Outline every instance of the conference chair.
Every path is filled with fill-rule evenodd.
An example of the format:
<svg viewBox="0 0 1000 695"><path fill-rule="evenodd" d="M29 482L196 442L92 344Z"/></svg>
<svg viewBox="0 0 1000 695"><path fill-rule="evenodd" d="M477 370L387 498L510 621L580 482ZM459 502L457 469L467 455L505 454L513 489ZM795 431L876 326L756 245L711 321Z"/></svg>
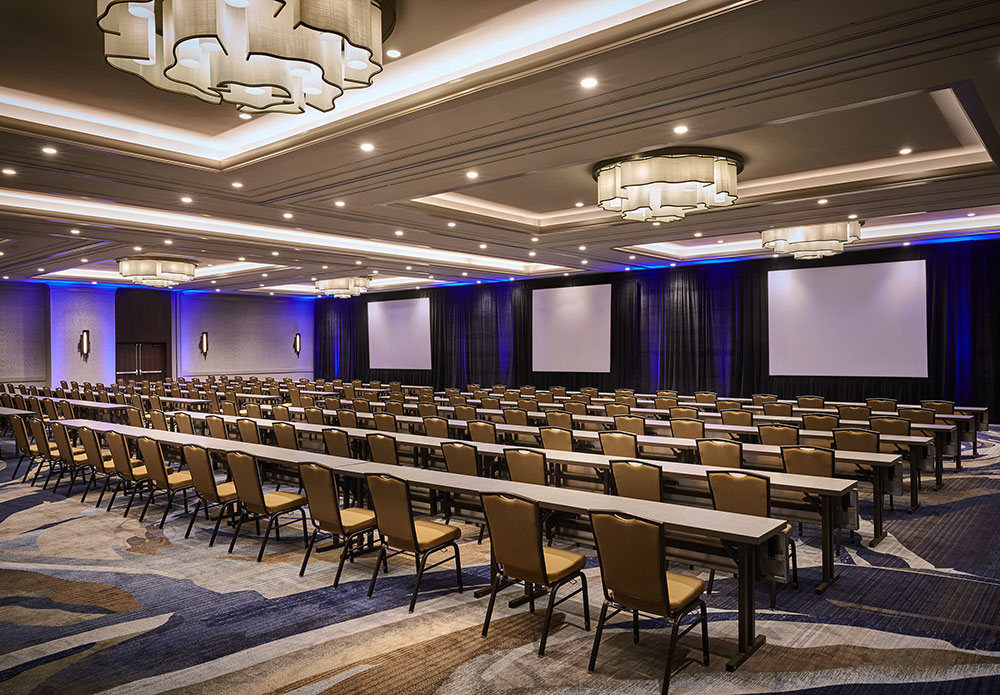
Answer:
<svg viewBox="0 0 1000 695"><path fill-rule="evenodd" d="M399 465L397 443L395 437L379 433L371 433L366 436L369 454L369 458L372 462L393 465Z"/></svg>
<svg viewBox="0 0 1000 695"><path fill-rule="evenodd" d="M522 410L526 412L535 412L539 410L537 403L537 401L533 399L520 398L516 400L517 408Z"/></svg>
<svg viewBox="0 0 1000 695"><path fill-rule="evenodd" d="M60 401L59 405L61 417L63 419L74 419L76 416L72 405L65 401Z"/></svg>
<svg viewBox="0 0 1000 695"><path fill-rule="evenodd" d="M138 427L145 427L146 423L142 414L139 410L133 407L127 407L125 410L126 416L126 420L129 426Z"/></svg>
<svg viewBox="0 0 1000 695"><path fill-rule="evenodd" d="M741 426L748 427L753 426L753 415L751 411L739 409L726 409L719 411L724 425L731 426Z"/></svg>
<svg viewBox="0 0 1000 695"><path fill-rule="evenodd" d="M675 406L668 409L668 419L698 419L699 411L697 408L686 406Z"/></svg>
<svg viewBox="0 0 1000 695"><path fill-rule="evenodd" d="M454 556L459 594L463 591L460 555L457 541L461 535L461 530L457 527L427 520L417 520L413 518L410 490L408 482L392 476L368 474L366 480L371 496L376 516L376 525L380 535L380 548L374 571L370 582L367 597L371 598L377 578L380 563L387 563L388 557L404 554L414 556L417 570L409 610L413 612L424 572L446 562L448 557L428 567L427 558L434 553L452 549Z"/></svg>
<svg viewBox="0 0 1000 695"><path fill-rule="evenodd" d="M487 396L480 399L480 406L482 409L493 410L501 410L501 403L499 399L494 397Z"/></svg>
<svg viewBox="0 0 1000 695"><path fill-rule="evenodd" d="M258 426L254 420L246 419L237 419L237 426L241 441L254 444L260 444L261 440Z"/></svg>
<svg viewBox="0 0 1000 695"><path fill-rule="evenodd" d="M840 426L840 419L839 415L812 414L805 414L802 418L802 429L807 430L830 432Z"/></svg>
<svg viewBox="0 0 1000 695"><path fill-rule="evenodd" d="M112 460L119 479L111 495L106 511L111 511L116 497L120 491L131 492L129 500L122 517L127 517L137 493L144 490L148 492L153 487L153 482L143 461L130 455L126 441L123 435L115 431L108 431L104 433L105 439L112 456Z"/></svg>
<svg viewBox="0 0 1000 695"><path fill-rule="evenodd" d="M349 458L353 457L350 444L350 440L347 433L342 430L331 428L326 428L322 433L325 451L328 455Z"/></svg>
<svg viewBox="0 0 1000 695"><path fill-rule="evenodd" d="M502 394L506 392L506 385L498 384L491 387L491 392L495 394Z"/></svg>
<svg viewBox="0 0 1000 695"><path fill-rule="evenodd" d="M566 397L567 393L566 387L560 386L550 386L549 391L553 397Z"/></svg>
<svg viewBox="0 0 1000 695"><path fill-rule="evenodd" d="M352 401L353 410L357 413L370 413L372 412L370 403L367 399L357 398Z"/></svg>
<svg viewBox="0 0 1000 695"><path fill-rule="evenodd" d="M305 421L309 424L321 426L325 424L324 414L322 409L317 407L306 407L303 411Z"/></svg>
<svg viewBox="0 0 1000 695"><path fill-rule="evenodd" d="M174 419L176 426L177 432L182 434L195 435L191 416L188 413L182 412L176 412L174 415Z"/></svg>
<svg viewBox="0 0 1000 695"><path fill-rule="evenodd" d="M638 458L638 450L637 435L628 432L610 431L603 431L598 434L602 455L629 458Z"/></svg>
<svg viewBox="0 0 1000 695"><path fill-rule="evenodd" d="M385 409L385 413L397 416L401 416L405 414L403 401L397 400L390 400L386 402Z"/></svg>
<svg viewBox="0 0 1000 695"><path fill-rule="evenodd" d="M637 407L637 400L634 396L628 395L615 395L615 403L627 405L631 408Z"/></svg>
<svg viewBox="0 0 1000 695"><path fill-rule="evenodd" d="M572 415L586 415L588 411L587 404L577 401L566 401L563 407L564 410Z"/></svg>
<svg viewBox="0 0 1000 695"><path fill-rule="evenodd" d="M342 427L356 429L358 428L358 421L355 411L347 409L337 409L337 423Z"/></svg>
<svg viewBox="0 0 1000 695"><path fill-rule="evenodd" d="M357 553L362 549L365 535L373 539L376 528L375 512L369 509L350 507L342 509L339 504L340 495L335 476L332 470L313 463L306 463L299 468L307 499L313 529L300 570L299 575L303 576L320 530L342 540L343 547L332 587L337 589L346 559L350 557L352 561Z"/></svg>
<svg viewBox="0 0 1000 695"><path fill-rule="evenodd" d="M869 421L871 417L872 409L867 406L860 406L842 405L837 408L840 420Z"/></svg>
<svg viewBox="0 0 1000 695"><path fill-rule="evenodd" d="M939 400L920 400L920 406L924 408L928 408L934 411L936 415L951 415L955 413L955 405L953 401Z"/></svg>
<svg viewBox="0 0 1000 695"><path fill-rule="evenodd" d="M504 422L508 425L527 426L528 424L527 411L520 408L511 408L503 411Z"/></svg>
<svg viewBox="0 0 1000 695"><path fill-rule="evenodd" d="M615 396L634 396L634 389L624 388L618 388L614 390Z"/></svg>
<svg viewBox="0 0 1000 695"><path fill-rule="evenodd" d="M166 417L163 411L158 409L149 411L150 422L153 428L154 429L162 431L170 431L170 427L166 419Z"/></svg>
<svg viewBox="0 0 1000 695"><path fill-rule="evenodd" d="M557 427L569 430L573 430L573 415L567 411L553 410L546 411L546 424L551 427Z"/></svg>
<svg viewBox="0 0 1000 695"><path fill-rule="evenodd" d="M448 387L450 388L445 388L444 393L445 397L459 396L461 393L460 389L453 387Z"/></svg>
<svg viewBox="0 0 1000 695"><path fill-rule="evenodd" d="M639 642L639 612L669 620L672 626L660 695L668 694L677 640L700 624L702 635L702 661L705 666L709 665L707 609L701 597L705 590L705 583L699 578L667 571L665 532L662 525L634 516L618 512L591 511L590 515L597 551L605 599L602 606L588 666L590 673L595 670L601 640L606 622L622 612L631 612L634 644ZM698 611L698 617L681 631L680 623L688 614Z"/></svg>
<svg viewBox="0 0 1000 695"><path fill-rule="evenodd" d="M262 407L257 403L246 403L244 408L247 417L259 419L263 419ZM272 409L272 415L273 419L286 419L273 414L275 409ZM275 408L283 407L285 406L275 406ZM285 412L287 412L287 408L285 408Z"/></svg>
<svg viewBox="0 0 1000 695"><path fill-rule="evenodd" d="M711 471L707 475L713 506L716 510L762 517L770 517L770 480L767 476L749 472ZM798 590L796 544L791 540L792 526L786 523L783 536L786 547L784 551L792 560L792 586ZM774 611L776 604L777 581L771 580L770 608ZM715 572L711 569L707 593L711 593Z"/></svg>
<svg viewBox="0 0 1000 695"><path fill-rule="evenodd" d="M447 471L454 474L480 477L484 476L484 466L475 447L471 445L459 442L445 442L441 447ZM453 499L456 495L448 492L445 496L445 524L450 521ZM485 528L485 524L477 524L480 530L478 543L482 543ZM458 498L464 498L469 496L458 493ZM481 511L477 504L476 509Z"/></svg>
<svg viewBox="0 0 1000 695"><path fill-rule="evenodd" d="M833 430L834 440L834 448L838 450L873 453L879 452L881 443L879 432L872 430L853 428L840 428Z"/></svg>
<svg viewBox="0 0 1000 695"><path fill-rule="evenodd" d="M467 426L471 440L476 442L493 444L497 443L496 430L495 424L489 421L477 420L468 421Z"/></svg>
<svg viewBox="0 0 1000 695"><path fill-rule="evenodd" d="M288 422L291 420L289 407L282 405L276 405L271 407L271 419L279 421Z"/></svg>
<svg viewBox="0 0 1000 695"><path fill-rule="evenodd" d="M555 403L554 396L551 392L538 392L536 398L538 403Z"/></svg>
<svg viewBox="0 0 1000 695"><path fill-rule="evenodd" d="M571 394L570 398L570 402L582 403L586 405L591 403L592 398L589 394L580 392L582 393Z"/></svg>
<svg viewBox="0 0 1000 695"><path fill-rule="evenodd" d="M628 432L640 436L645 434L645 419L629 415L619 415L614 418L614 429L623 432Z"/></svg>
<svg viewBox="0 0 1000 695"><path fill-rule="evenodd" d="M615 417L629 414L631 410L630 406L622 403L609 403L604 406L606 416L611 417Z"/></svg>
<svg viewBox="0 0 1000 695"><path fill-rule="evenodd" d="M678 399L678 392L675 390L669 390L671 389L663 390L661 389L656 392L656 397L671 398Z"/></svg>
<svg viewBox="0 0 1000 695"><path fill-rule="evenodd" d="M711 404L716 402L718 398L718 393L707 391L699 391L694 394L696 403L706 403Z"/></svg>
<svg viewBox="0 0 1000 695"><path fill-rule="evenodd" d="M299 445L297 433L294 425L289 422L274 422L272 427L276 442L278 447L294 450L299 450Z"/></svg>
<svg viewBox="0 0 1000 695"><path fill-rule="evenodd" d="M674 397L658 397L654 399L654 408L658 410L668 410L671 408L678 406L679 400Z"/></svg>
<svg viewBox="0 0 1000 695"><path fill-rule="evenodd" d="M159 442L149 437L142 436L137 439L139 451L145 465L149 478L153 484L149 491L145 505L139 519L140 524L154 498L156 492L161 491L167 496L167 502L159 523L159 528L163 528L167 516L172 506L175 497L178 492L183 492L185 512L188 508L187 499L187 490L193 487L192 474L188 471L175 472L166 466Z"/></svg>
<svg viewBox="0 0 1000 695"><path fill-rule="evenodd" d="M538 503L518 496L498 493L482 493L481 498L491 537L492 558L491 569L491 591L482 633L483 637L487 636L496 597L502 583L511 582L524 584L529 598L529 610L534 613L534 586L549 588L549 598L538 653L543 657L549 632L553 609L578 593L582 593L585 629L590 631L589 601L586 576L583 571L586 563L585 555L543 545L543 524L541 511ZM556 601L559 589L578 578L582 586Z"/></svg>
<svg viewBox="0 0 1000 695"><path fill-rule="evenodd" d="M219 508L217 517L208 546L213 548L223 517L235 518L238 502L238 496L235 483L231 481L218 483L208 450L201 446L189 444L184 446L182 450L183 458L192 479L197 500L184 538L189 538L199 511L203 508L206 518L210 520L209 509L213 505Z"/></svg>
<svg viewBox="0 0 1000 695"><path fill-rule="evenodd" d="M383 432L397 433L398 429L396 415L386 412L376 413L373 417L376 430Z"/></svg>
<svg viewBox="0 0 1000 695"><path fill-rule="evenodd" d="M222 400L220 402L221 414L229 416L239 416L236 406L234 402L229 400ZM245 415L245 409L244 412Z"/></svg>
<svg viewBox="0 0 1000 695"><path fill-rule="evenodd" d="M510 480L516 482L543 485L548 485L548 467L545 453L536 450L524 449L515 449L509 448L504 451L505 460Z"/></svg>
<svg viewBox="0 0 1000 695"><path fill-rule="evenodd" d="M898 409L898 402L894 399L878 397L866 398L866 404L873 412L885 412L896 413Z"/></svg>
<svg viewBox="0 0 1000 695"><path fill-rule="evenodd" d="M475 407L468 405L454 406L454 416L456 420L473 421L477 419L477 413Z"/></svg>
<svg viewBox="0 0 1000 695"><path fill-rule="evenodd" d="M700 420L684 418L670 419L671 436L683 439L699 439L705 437L705 422Z"/></svg>
<svg viewBox="0 0 1000 695"><path fill-rule="evenodd" d="M696 441L699 464L707 466L734 468L742 468L743 462L743 446L741 442L730 439L709 439L703 438Z"/></svg>
<svg viewBox="0 0 1000 695"><path fill-rule="evenodd" d="M24 417L10 417L15 441L15 453L20 454L14 469L11 479L16 478L21 464L26 458L28 462L25 478L39 456L39 450L37 446L31 443L27 425Z"/></svg>
<svg viewBox="0 0 1000 695"><path fill-rule="evenodd" d="M257 562L261 561L273 526L277 538L279 537L280 519L282 515L298 512L301 517L303 540L308 547L309 537L304 506L308 503L305 495L289 491L264 492L257 463L253 456L240 452L229 452L227 459L229 468L235 484L241 508L228 552L232 553L243 523L247 521L258 521L267 517L268 523L257 556Z"/></svg>
<svg viewBox="0 0 1000 695"><path fill-rule="evenodd" d="M457 395L451 395L447 397L450 405L454 406L467 404L467 399L465 396Z"/></svg>
<svg viewBox="0 0 1000 695"><path fill-rule="evenodd" d="M772 394L754 394L751 398L753 406L762 406L768 402L774 402L778 400L777 396Z"/></svg>
<svg viewBox="0 0 1000 695"><path fill-rule="evenodd" d="M441 417L431 416L422 418L423 423L424 435L444 439L448 439L451 435L449 428L448 421Z"/></svg>
<svg viewBox="0 0 1000 695"><path fill-rule="evenodd" d="M209 436L220 439L228 440L229 438L228 429L224 419L216 415L206 415L205 422L208 430Z"/></svg>
<svg viewBox="0 0 1000 695"><path fill-rule="evenodd" d="M540 428L539 432L543 448L548 449L562 451L574 451L572 430L566 428L549 426Z"/></svg>
<svg viewBox="0 0 1000 695"><path fill-rule="evenodd" d="M717 411L720 412L724 410L743 410L743 404L741 401L729 399L719 399L715 401Z"/></svg>
<svg viewBox="0 0 1000 695"><path fill-rule="evenodd" d="M799 428L793 425L778 423L758 424L758 437L761 444L776 446L797 445L799 442Z"/></svg>
<svg viewBox="0 0 1000 695"><path fill-rule="evenodd" d="M835 455L832 449L810 446L793 446L781 446L782 465L785 472L792 474L832 478L835 473ZM801 504L807 507L811 507L818 514L821 510L821 500L816 496L805 492L801 498ZM836 542L836 552L839 556L841 531L838 527ZM801 538L803 523L799 522L799 534Z"/></svg>
<svg viewBox="0 0 1000 695"><path fill-rule="evenodd" d="M417 408L419 417L434 417L438 415L438 407L433 403L418 403Z"/></svg>
<svg viewBox="0 0 1000 695"><path fill-rule="evenodd" d="M536 387L532 386L524 386L519 389L519 394L522 396L534 396L536 393Z"/></svg>
<svg viewBox="0 0 1000 695"><path fill-rule="evenodd" d="M663 501L663 471L661 467L654 464L637 461L620 460L610 462L611 474L615 493L619 496L658 502Z"/></svg>
<svg viewBox="0 0 1000 695"><path fill-rule="evenodd" d="M762 406L764 415L771 416L780 416L789 417L793 415L793 408L791 404L787 403L780 403L770 401L764 402Z"/></svg>
<svg viewBox="0 0 1000 695"><path fill-rule="evenodd" d="M798 396L796 400L796 405L798 408L821 409L825 408L825 398L821 396Z"/></svg>

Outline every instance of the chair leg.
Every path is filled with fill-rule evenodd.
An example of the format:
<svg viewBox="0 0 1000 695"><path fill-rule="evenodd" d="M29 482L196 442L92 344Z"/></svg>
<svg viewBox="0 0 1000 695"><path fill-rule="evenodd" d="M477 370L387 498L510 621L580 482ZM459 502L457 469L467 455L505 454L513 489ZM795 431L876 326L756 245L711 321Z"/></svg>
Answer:
<svg viewBox="0 0 1000 695"><path fill-rule="evenodd" d="M350 553L351 545L357 540L358 543L363 543L363 534L356 536L348 536L345 540L343 550L339 562L333 585L334 590L338 587L342 571L346 560Z"/></svg>
<svg viewBox="0 0 1000 695"><path fill-rule="evenodd" d="M141 513L139 519L140 524L143 521L144 517L147 512L148 508L154 497L156 492L155 488L150 488L148 496Z"/></svg>
<svg viewBox="0 0 1000 695"><path fill-rule="evenodd" d="M667 695L669 688L670 679L678 635L680 622L680 615L673 620L673 624L668 651L668 656L666 665L664 678L661 691L661 695Z"/></svg>
<svg viewBox="0 0 1000 695"><path fill-rule="evenodd" d="M222 519L226 516L226 510L235 503L231 502L228 502L221 507L214 527L212 536L210 540L209 547L213 547L221 524ZM235 521L235 506L233 506L233 511L230 515ZM206 512L208 506L206 503Z"/></svg>
<svg viewBox="0 0 1000 695"><path fill-rule="evenodd" d="M87 482L83 493L81 497L81 503L85 502L86 497L89 491L96 481L96 476L97 474L96 469L91 471L89 479L84 472L84 478Z"/></svg>
<svg viewBox="0 0 1000 695"><path fill-rule="evenodd" d="M370 599L372 595L381 562L384 560L386 552L386 547L383 543L380 547L379 553L377 557L373 573L371 578L367 596Z"/></svg>
<svg viewBox="0 0 1000 695"><path fill-rule="evenodd" d="M486 527L486 525L484 524L480 526L477 544L482 544Z"/></svg>
<svg viewBox="0 0 1000 695"><path fill-rule="evenodd" d="M306 551L302 564L300 568L299 577L303 576L309 559L314 546L317 534L319 530L317 526L313 531L310 539L307 544ZM343 563L343 556L342 554L341 567ZM345 545L345 554L346 552L346 543Z"/></svg>
<svg viewBox="0 0 1000 695"><path fill-rule="evenodd" d="M241 512L237 518L233 536L230 546L227 553L232 553L245 515ZM235 517L235 511L234 514Z"/></svg>
<svg viewBox="0 0 1000 695"><path fill-rule="evenodd" d="M700 602L702 629L703 655L703 664L708 667L710 662L708 640L707 613L707 608L705 603L702 601Z"/></svg>
<svg viewBox="0 0 1000 695"><path fill-rule="evenodd" d="M459 594L463 592L462 570L458 545L453 542L452 545L454 552L456 568L458 590Z"/></svg>
<svg viewBox="0 0 1000 695"><path fill-rule="evenodd" d="M712 594L714 582L715 574L715 569L710 569L709 579L706 592L709 596Z"/></svg>
<svg viewBox="0 0 1000 695"><path fill-rule="evenodd" d="M188 527L185 534L185 539L189 538L191 532L196 519L197 519L197 515L203 500L199 497L194 508L194 512L191 516ZM205 506L207 510L207 502Z"/></svg>
<svg viewBox="0 0 1000 695"><path fill-rule="evenodd" d="M304 543L307 547L309 544L309 535L307 525L306 513L304 508L300 507L298 511L300 512L301 516Z"/></svg>
<svg viewBox="0 0 1000 695"><path fill-rule="evenodd" d="M791 546L792 572L793 586L796 591L799 589L798 581L797 562L797 551L794 542Z"/></svg>
<svg viewBox="0 0 1000 695"><path fill-rule="evenodd" d="M425 553L418 556L417 563L417 572L413 592L411 598L409 609L409 612L413 612L414 610L421 581L424 570L429 553Z"/></svg>
<svg viewBox="0 0 1000 695"><path fill-rule="evenodd" d="M268 522L261 544L257 558L257 562L261 562L272 527L278 515L276 514L269 517Z"/></svg>
<svg viewBox="0 0 1000 695"><path fill-rule="evenodd" d="M66 493L66 497L69 497L71 494L76 480L80 470L78 467L73 467L70 473L70 478L68 488Z"/></svg>
<svg viewBox="0 0 1000 695"><path fill-rule="evenodd" d="M101 491L97 502L95 506L99 508L101 505L104 496L110 485L111 479L111 475L106 475L104 484Z"/></svg>
<svg viewBox="0 0 1000 695"><path fill-rule="evenodd" d="M554 609L555 598L557 593L557 586L553 586L550 590L544 625L538 652L539 657L543 656L551 621L551 617Z"/></svg>
<svg viewBox="0 0 1000 695"><path fill-rule="evenodd" d="M591 653L588 669L589 672L593 672L596 666L597 657L609 606L609 601L605 600L602 606L596 630L594 642Z"/></svg>
<svg viewBox="0 0 1000 695"><path fill-rule="evenodd" d="M582 595L584 612L585 628L586 631L590 631L591 627L590 613L589 594L586 575L581 572L580 574L582 590Z"/></svg>
<svg viewBox="0 0 1000 695"><path fill-rule="evenodd" d="M163 528L165 521L170 510L175 496L178 490L174 489L175 490L170 490L167 494L167 504L164 510L163 514L159 523L159 528Z"/></svg>
<svg viewBox="0 0 1000 695"><path fill-rule="evenodd" d="M482 636L486 638L490 623L497 593L498 593L501 576L500 571L494 572L491 584L490 598L482 631Z"/></svg>

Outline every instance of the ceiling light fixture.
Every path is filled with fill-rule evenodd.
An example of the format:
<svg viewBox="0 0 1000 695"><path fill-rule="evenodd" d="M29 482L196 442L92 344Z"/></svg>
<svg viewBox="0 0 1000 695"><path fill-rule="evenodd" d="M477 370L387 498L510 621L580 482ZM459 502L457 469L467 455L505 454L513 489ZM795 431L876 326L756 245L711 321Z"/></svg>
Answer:
<svg viewBox="0 0 1000 695"><path fill-rule="evenodd" d="M250 120L252 117L252 115L248 113L243 113L239 114L239 117L244 120Z"/></svg>
<svg viewBox="0 0 1000 695"><path fill-rule="evenodd" d="M796 260L805 260L816 259L841 253L845 245L859 241L861 237L861 221L841 221L830 223L773 229L769 229L761 232L762 246L780 254L791 254Z"/></svg>
<svg viewBox="0 0 1000 695"><path fill-rule="evenodd" d="M82 263L87 263L89 262L87 258L81 258L80 261Z"/></svg>
<svg viewBox="0 0 1000 695"><path fill-rule="evenodd" d="M828 204L829 200L824 198L822 199L817 200L817 204L821 205L825 205Z"/></svg>
<svg viewBox="0 0 1000 695"><path fill-rule="evenodd" d="M340 200L336 201L335 201L334 205L338 207L343 207L345 206L345 202L343 201L338 201Z"/></svg>
<svg viewBox="0 0 1000 695"><path fill-rule="evenodd" d="M403 236L404 234L403 230L395 230L394 234L397 236Z"/></svg>
<svg viewBox="0 0 1000 695"><path fill-rule="evenodd" d="M7 167L6 167L1 170L4 175L11 176L15 175L17 173L15 169Z"/></svg>
<svg viewBox="0 0 1000 695"><path fill-rule="evenodd" d="M468 272L463 272L460 274L464 277L466 277L468 276Z"/></svg>
<svg viewBox="0 0 1000 695"><path fill-rule="evenodd" d="M605 210L618 212L624 220L668 222L680 220L689 212L733 205L737 199L737 176L744 166L740 155L718 150L683 148L668 148L622 158L599 162L593 167L592 174L598 185L598 205Z"/></svg>
<svg viewBox="0 0 1000 695"><path fill-rule="evenodd" d="M78 235L80 234L80 230L78 229L72 229L71 228L70 233L74 235Z"/></svg>
<svg viewBox="0 0 1000 695"><path fill-rule="evenodd" d="M907 155L911 154L913 150L912 149L911 147L904 147L899 150L899 154L904 156Z"/></svg>
<svg viewBox="0 0 1000 695"><path fill-rule="evenodd" d="M194 279L197 263L191 259L167 257L151 257L133 257L117 259L120 274L134 284L139 284L152 287L170 287L184 282L188 282Z"/></svg>
<svg viewBox="0 0 1000 695"><path fill-rule="evenodd" d="M401 52L396 49L388 49L385 53L386 56L390 58L398 58L401 56Z"/></svg>
<svg viewBox="0 0 1000 695"><path fill-rule="evenodd" d="M584 260L586 259L582 260L581 259L581 264L585 265L588 264L588 260Z"/></svg>
<svg viewBox="0 0 1000 695"><path fill-rule="evenodd" d="M390 0L340 0L336 3L290 0L274 3L240 0L180 2L175 0L98 0L98 26L103 30L105 59L111 66L138 76L158 89L193 96L211 103L228 102L249 113L273 112L303 113L307 106L328 113L345 90L371 86L374 75L382 71L382 43L395 25L395 3Z"/></svg>
<svg viewBox="0 0 1000 695"><path fill-rule="evenodd" d="M695 232L693 236L696 238L701 238L703 235L703 233L701 232Z"/></svg>
<svg viewBox="0 0 1000 695"><path fill-rule="evenodd" d="M531 240L533 242L538 242L539 240L539 238L537 237L532 237Z"/></svg>
<svg viewBox="0 0 1000 695"><path fill-rule="evenodd" d="M367 277L348 277L346 278L341 278L322 280L315 282L315 289L325 296L332 296L336 298L349 298L353 296L358 296L368 291L371 283L371 279Z"/></svg>
<svg viewBox="0 0 1000 695"><path fill-rule="evenodd" d="M192 198L188 196L184 196L180 199L182 203L188 204L193 202Z"/></svg>
<svg viewBox="0 0 1000 695"><path fill-rule="evenodd" d="M134 251L138 252L142 251L142 247L140 246L134 246L133 249Z"/></svg>
<svg viewBox="0 0 1000 695"><path fill-rule="evenodd" d="M45 154L50 155L54 155L58 153L58 151L56 148L49 146L44 146L41 151Z"/></svg>
<svg viewBox="0 0 1000 695"><path fill-rule="evenodd" d="M591 77L586 77L580 81L580 85L584 88L589 89L596 87L598 84L598 79Z"/></svg>
<svg viewBox="0 0 1000 695"><path fill-rule="evenodd" d="M365 152L370 152L374 150L375 148L373 144L371 143L363 143L360 145L360 149Z"/></svg>
<svg viewBox="0 0 1000 695"><path fill-rule="evenodd" d="M858 217L858 215L853 213L848 215L848 219L853 220L857 219Z"/></svg>
<svg viewBox="0 0 1000 695"><path fill-rule="evenodd" d="M231 185L234 189L235 188L239 189L243 187L243 183L239 182L232 182Z"/></svg>
<svg viewBox="0 0 1000 695"><path fill-rule="evenodd" d="M630 260L635 260L636 258L636 256L634 255L629 255L628 258Z"/></svg>
<svg viewBox="0 0 1000 695"><path fill-rule="evenodd" d="M686 125L678 125L673 128L673 132L676 134L683 134L687 133L689 129Z"/></svg>
<svg viewBox="0 0 1000 695"><path fill-rule="evenodd" d="M470 179L475 179L479 176L478 172L474 171L470 171L466 172L466 177Z"/></svg>
<svg viewBox="0 0 1000 695"><path fill-rule="evenodd" d="M456 223L454 222L448 222L447 225L449 228L453 228L456 227Z"/></svg>
<svg viewBox="0 0 1000 695"><path fill-rule="evenodd" d="M974 212L967 213L966 217L975 217L976 215L976 213L975 212Z"/></svg>
<svg viewBox="0 0 1000 695"><path fill-rule="evenodd" d="M536 252L532 251L531 251L527 254L531 257L535 257L536 256Z"/></svg>
<svg viewBox="0 0 1000 695"><path fill-rule="evenodd" d="M238 260L240 261L244 261L247 259L244 257L238 257Z"/></svg>
<svg viewBox="0 0 1000 695"><path fill-rule="evenodd" d="M273 256L278 256L279 254L279 252L277 251L272 251L271 254Z"/></svg>
<svg viewBox="0 0 1000 695"><path fill-rule="evenodd" d="M487 244L483 243L479 244L479 246L480 249L485 249L487 248Z"/></svg>
<svg viewBox="0 0 1000 695"><path fill-rule="evenodd" d="M284 213L283 214L283 218L286 219L291 219L293 218L293 214L288 212Z"/></svg>
<svg viewBox="0 0 1000 695"><path fill-rule="evenodd" d="M168 245L172 245L173 243L173 241L169 239L165 239L164 242L164 244Z"/></svg>
<svg viewBox="0 0 1000 695"><path fill-rule="evenodd" d="M584 206L584 203L579 201L575 203L575 207L579 208Z"/></svg>

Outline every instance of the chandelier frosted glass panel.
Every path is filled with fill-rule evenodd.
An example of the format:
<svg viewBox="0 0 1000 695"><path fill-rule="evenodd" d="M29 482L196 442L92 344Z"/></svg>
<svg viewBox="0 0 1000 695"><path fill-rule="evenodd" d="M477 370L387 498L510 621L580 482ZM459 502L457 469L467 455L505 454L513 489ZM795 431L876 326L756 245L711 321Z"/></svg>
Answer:
<svg viewBox="0 0 1000 695"><path fill-rule="evenodd" d="M763 247L770 249L775 253L784 254L792 254L795 259L803 260L816 259L841 253L845 245L861 240L861 222L856 220L766 230L761 233Z"/></svg>
<svg viewBox="0 0 1000 695"><path fill-rule="evenodd" d="M689 212L733 205L737 199L737 176L742 167L742 160L736 155L723 152L678 151L671 149L598 163L592 171L598 186L598 205L606 210L618 212L625 220L666 222L680 220Z"/></svg>
<svg viewBox="0 0 1000 695"><path fill-rule="evenodd" d="M348 298L360 295L367 292L370 286L371 279L367 277L350 277L316 281L315 288L322 294L326 296L332 296L335 298Z"/></svg>
<svg viewBox="0 0 1000 695"><path fill-rule="evenodd" d="M173 258L134 257L118 259L119 271L121 275L133 283L158 288L168 287L193 280L195 275L196 263L190 259Z"/></svg>
<svg viewBox="0 0 1000 695"><path fill-rule="evenodd" d="M228 102L247 113L273 112L302 113L307 105L324 112L333 109L335 100L347 89L371 86L373 76L382 70L382 2L373 0L98 0L98 26L104 31L106 62L119 69L139 76L154 87L197 97L212 103Z"/></svg>

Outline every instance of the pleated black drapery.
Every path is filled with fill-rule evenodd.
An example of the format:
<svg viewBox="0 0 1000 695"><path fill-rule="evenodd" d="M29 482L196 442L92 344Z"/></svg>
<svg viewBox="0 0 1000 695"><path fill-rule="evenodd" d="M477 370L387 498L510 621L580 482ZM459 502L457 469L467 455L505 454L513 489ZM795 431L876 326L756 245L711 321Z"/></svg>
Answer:
<svg viewBox="0 0 1000 695"><path fill-rule="evenodd" d="M316 376L328 378L374 378L445 387L469 383L610 388L627 385L642 390L673 387L685 393L704 388L729 396L765 392L788 396L815 392L834 399L857 400L876 395L912 402L924 398L950 398L965 404L1000 405L1000 372L993 367L994 355L1000 347L1000 240L974 240L848 253L822 261L799 262L786 258L704 264L599 275L453 286L368 296L347 300L317 300ZM929 378L771 377L768 372L767 277L768 270L908 260L926 260ZM532 372L531 366L531 293L533 289L599 283L612 285L611 371L607 373ZM368 370L367 302L428 296L431 310L432 370Z"/></svg>

